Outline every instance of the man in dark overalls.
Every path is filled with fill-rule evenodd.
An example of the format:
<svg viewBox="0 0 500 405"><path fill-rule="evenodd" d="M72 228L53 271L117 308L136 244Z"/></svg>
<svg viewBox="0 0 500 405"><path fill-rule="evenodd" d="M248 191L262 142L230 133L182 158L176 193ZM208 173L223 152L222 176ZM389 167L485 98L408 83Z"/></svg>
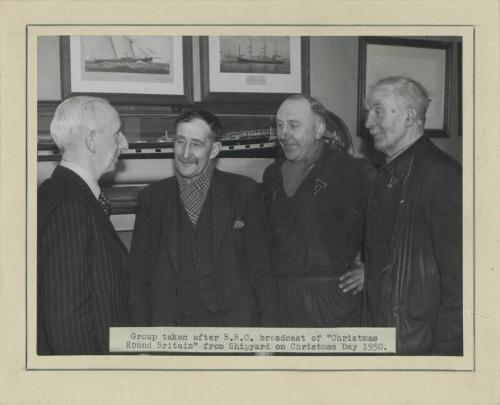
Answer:
<svg viewBox="0 0 500 405"><path fill-rule="evenodd" d="M264 188L266 208L272 239L273 260L277 272L281 323L285 327L352 327L360 325L360 320L364 274L363 264L356 258L361 249L366 202L371 180L371 167L366 161L353 158L341 150L335 150L324 144L323 137L325 132L327 111L319 101L303 95L295 95L286 99L281 105L277 114L277 125L278 139L285 156L267 168L264 174Z"/></svg>

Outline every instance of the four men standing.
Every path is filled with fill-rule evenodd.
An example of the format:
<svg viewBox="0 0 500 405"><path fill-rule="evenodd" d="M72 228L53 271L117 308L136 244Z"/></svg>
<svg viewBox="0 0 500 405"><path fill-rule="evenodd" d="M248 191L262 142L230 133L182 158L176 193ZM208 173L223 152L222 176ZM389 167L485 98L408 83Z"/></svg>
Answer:
<svg viewBox="0 0 500 405"><path fill-rule="evenodd" d="M327 112L320 102L305 95L287 97L277 112L278 139L284 155L264 171L263 193L252 179L216 170L214 161L220 150L221 123L215 115L203 110L188 111L177 119L174 146L175 175L146 187L140 194L130 255L125 272L125 251L98 202L97 178L114 167L120 147L126 146L116 112L102 100L82 97L65 100L57 111L50 131L63 154L63 163L39 189L39 354L84 354L105 352L107 327L127 322L126 273L129 280L128 303L132 326L245 326L330 327L383 326L396 328L398 354L462 354L461 165L435 147L423 133L428 98L421 85L410 79L398 77L381 80L370 90L366 105L368 112L366 123L377 149L386 154L388 160L376 176L370 164L324 145ZM59 120L69 127L64 138L57 129ZM64 114L66 107L74 104L76 113ZM366 259L366 270L360 258Z"/></svg>

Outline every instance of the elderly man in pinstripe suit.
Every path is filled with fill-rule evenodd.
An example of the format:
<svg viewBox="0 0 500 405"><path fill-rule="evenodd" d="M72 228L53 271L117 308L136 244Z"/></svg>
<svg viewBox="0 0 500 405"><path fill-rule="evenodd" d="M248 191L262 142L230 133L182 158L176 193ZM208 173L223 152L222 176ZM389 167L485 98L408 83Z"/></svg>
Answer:
<svg viewBox="0 0 500 405"><path fill-rule="evenodd" d="M121 150L128 147L126 139L120 131L121 124L118 112L105 100L93 97L72 97L61 103L56 110L50 129L52 137L62 153L62 160L49 179L42 184L38 191L38 332L37 336L38 354L76 355L91 354L104 354L108 352L108 327L124 325L128 322L126 288L127 283L125 271L126 249L120 240L109 219L109 202L100 190L98 179L106 172L113 170Z"/></svg>

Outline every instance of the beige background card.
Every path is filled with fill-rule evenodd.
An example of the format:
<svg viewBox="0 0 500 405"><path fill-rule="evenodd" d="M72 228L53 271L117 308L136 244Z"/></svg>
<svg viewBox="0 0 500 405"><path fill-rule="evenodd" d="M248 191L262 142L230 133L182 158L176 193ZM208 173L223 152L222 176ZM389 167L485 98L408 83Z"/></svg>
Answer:
<svg viewBox="0 0 500 405"><path fill-rule="evenodd" d="M499 263L499 213L498 160L500 153L499 101L499 39L500 1L257 1L51 1L0 1L0 312L0 404L118 403L123 404L156 403L356 404L500 404ZM34 354L34 342L32 333L36 308L36 200L25 196L36 196L36 39L38 35L51 35L124 32L128 33L176 35L240 34L346 36L373 35L436 36L463 36L464 78L464 126L462 163L464 170L464 286L465 353L463 358L415 357L228 357L114 356L69 358L58 356L42 360Z"/></svg>

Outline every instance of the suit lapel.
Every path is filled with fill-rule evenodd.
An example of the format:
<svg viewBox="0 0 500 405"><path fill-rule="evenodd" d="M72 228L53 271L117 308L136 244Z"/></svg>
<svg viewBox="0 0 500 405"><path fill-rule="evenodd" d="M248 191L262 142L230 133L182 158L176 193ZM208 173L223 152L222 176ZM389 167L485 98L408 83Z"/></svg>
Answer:
<svg viewBox="0 0 500 405"><path fill-rule="evenodd" d="M228 221L231 215L231 207L230 198L226 189L220 179L218 171L214 170L210 191L212 200L213 240L213 257L214 263L217 256Z"/></svg>
<svg viewBox="0 0 500 405"><path fill-rule="evenodd" d="M95 198L92 193L91 205L94 213L99 222L104 226L106 230L110 232L118 243L122 246L125 251L128 249L126 248L110 220L110 219L100 204Z"/></svg>
<svg viewBox="0 0 500 405"><path fill-rule="evenodd" d="M401 243L404 230L409 228L407 222L409 218L409 212L414 209L414 206L419 189L416 184L416 179L420 179L420 168L417 162L419 161L419 155L420 149L417 149L412 156L408 166L405 170L405 176L403 182L402 193L401 193L404 203L400 203L396 216L391 244L393 251L396 251L398 243Z"/></svg>
<svg viewBox="0 0 500 405"><path fill-rule="evenodd" d="M160 227L163 238L175 271L179 275L178 268L178 219L179 215L178 208L178 189L177 182L174 177L171 182L167 183L167 187L163 191L163 193L158 202L162 205L161 227Z"/></svg>

